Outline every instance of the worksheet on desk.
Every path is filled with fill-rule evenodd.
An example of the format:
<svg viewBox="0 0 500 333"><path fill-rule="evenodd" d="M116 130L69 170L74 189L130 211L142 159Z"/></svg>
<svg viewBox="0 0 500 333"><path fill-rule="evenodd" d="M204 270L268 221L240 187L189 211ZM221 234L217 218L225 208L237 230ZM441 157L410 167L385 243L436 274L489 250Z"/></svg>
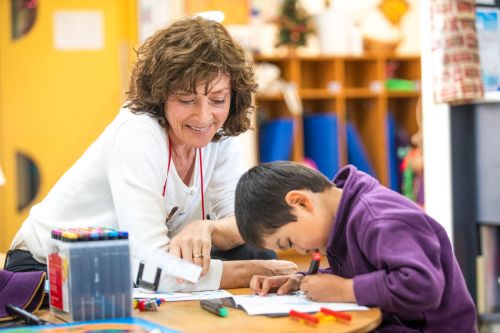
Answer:
<svg viewBox="0 0 500 333"><path fill-rule="evenodd" d="M248 315L271 315L288 314L291 309L301 312L318 312L323 307L336 311L361 311L368 310L367 307L358 305L354 303L329 303L315 302L308 300L304 294L300 293L283 295L272 294L268 294L264 296L254 295L239 295L233 296L235 303L240 306L246 311Z"/></svg>
<svg viewBox="0 0 500 333"><path fill-rule="evenodd" d="M168 292L164 293L160 292L151 292L138 288L134 288L133 293L133 298L140 299L153 299L157 298L164 299L167 301L175 301L198 300L214 299L219 298L232 297L232 294L225 290L204 291L186 292Z"/></svg>

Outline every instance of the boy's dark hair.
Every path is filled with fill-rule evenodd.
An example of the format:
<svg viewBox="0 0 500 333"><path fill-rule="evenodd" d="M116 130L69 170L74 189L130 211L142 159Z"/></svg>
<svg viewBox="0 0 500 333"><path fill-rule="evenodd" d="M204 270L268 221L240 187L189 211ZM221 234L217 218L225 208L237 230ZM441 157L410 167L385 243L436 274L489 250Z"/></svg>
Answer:
<svg viewBox="0 0 500 333"><path fill-rule="evenodd" d="M315 193L323 192L327 188L334 186L328 179L319 172L299 163L281 161L268 163L253 167L242 176L237 184L235 196L235 215L239 231L242 237L248 244L263 247L263 237L273 234L276 230L284 225L296 220L296 216L291 213L291 208L285 201L286 194L293 190L309 190Z"/></svg>

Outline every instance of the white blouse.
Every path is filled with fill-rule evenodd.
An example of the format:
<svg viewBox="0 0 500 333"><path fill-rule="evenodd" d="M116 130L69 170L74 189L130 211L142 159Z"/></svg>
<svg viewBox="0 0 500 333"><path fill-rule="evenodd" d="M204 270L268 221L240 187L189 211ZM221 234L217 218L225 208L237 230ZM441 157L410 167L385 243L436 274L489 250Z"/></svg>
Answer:
<svg viewBox="0 0 500 333"><path fill-rule="evenodd" d="M20 229L15 241L24 241L27 247L38 261L46 262L46 243L52 229L58 228L107 226L129 231L132 248L146 246L167 251L170 239L191 221L201 219L201 192L199 154L196 154L196 165L191 185L187 187L180 178L172 161L169 171L165 196L163 196L163 187L167 176L168 156L168 136L156 120L145 114L135 114L123 107L117 116L98 138L62 177L43 200L32 208L29 216ZM212 219L219 219L234 215L234 193L238 179L246 169L239 140L232 137L216 143L211 143L202 149L205 213L210 214ZM222 272L222 262L212 259L209 273L195 285L182 287L163 283L165 288L197 290L218 289ZM165 219L174 207L178 208L165 226Z"/></svg>

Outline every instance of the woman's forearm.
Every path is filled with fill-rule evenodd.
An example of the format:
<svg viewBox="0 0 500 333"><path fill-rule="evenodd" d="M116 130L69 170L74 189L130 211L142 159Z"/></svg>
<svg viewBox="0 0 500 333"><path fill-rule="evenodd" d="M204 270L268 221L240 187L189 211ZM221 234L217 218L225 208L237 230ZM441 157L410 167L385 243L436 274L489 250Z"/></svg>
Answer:
<svg viewBox="0 0 500 333"><path fill-rule="evenodd" d="M239 233L234 216L232 216L224 219L218 220L209 221L212 225L212 245L216 247L222 251L226 251L231 249L244 243L244 242Z"/></svg>
<svg viewBox="0 0 500 333"><path fill-rule="evenodd" d="M248 288L250 284L250 281L253 275L271 276L280 275L289 275L297 272L297 265L293 262L282 260L237 260L235 261L223 261L223 266L220 287L221 289L242 288Z"/></svg>

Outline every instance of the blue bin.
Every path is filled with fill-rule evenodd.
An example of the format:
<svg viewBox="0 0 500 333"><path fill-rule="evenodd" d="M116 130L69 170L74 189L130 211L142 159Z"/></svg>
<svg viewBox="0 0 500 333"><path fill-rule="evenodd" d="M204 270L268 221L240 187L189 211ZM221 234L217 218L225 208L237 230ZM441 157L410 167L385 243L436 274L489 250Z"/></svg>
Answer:
<svg viewBox="0 0 500 333"><path fill-rule="evenodd" d="M389 112L387 119L387 133L388 155L389 177L389 184L391 189L395 191L399 192L399 164L397 154L396 129L396 123L393 115Z"/></svg>
<svg viewBox="0 0 500 333"><path fill-rule="evenodd" d="M304 115L304 144L305 156L313 160L318 167L319 171L323 173L327 178L332 179L339 169L338 127L338 122L335 114L324 114Z"/></svg>
<svg viewBox="0 0 500 333"><path fill-rule="evenodd" d="M348 163L355 165L359 170L364 172L370 175L375 177L375 173L358 132L355 126L350 123L346 123L347 141Z"/></svg>
<svg viewBox="0 0 500 333"><path fill-rule="evenodd" d="M293 143L293 119L289 118L280 118L278 119L274 119L261 124L259 132L259 146L260 162L264 163L274 161L285 160L289 160Z"/></svg>

